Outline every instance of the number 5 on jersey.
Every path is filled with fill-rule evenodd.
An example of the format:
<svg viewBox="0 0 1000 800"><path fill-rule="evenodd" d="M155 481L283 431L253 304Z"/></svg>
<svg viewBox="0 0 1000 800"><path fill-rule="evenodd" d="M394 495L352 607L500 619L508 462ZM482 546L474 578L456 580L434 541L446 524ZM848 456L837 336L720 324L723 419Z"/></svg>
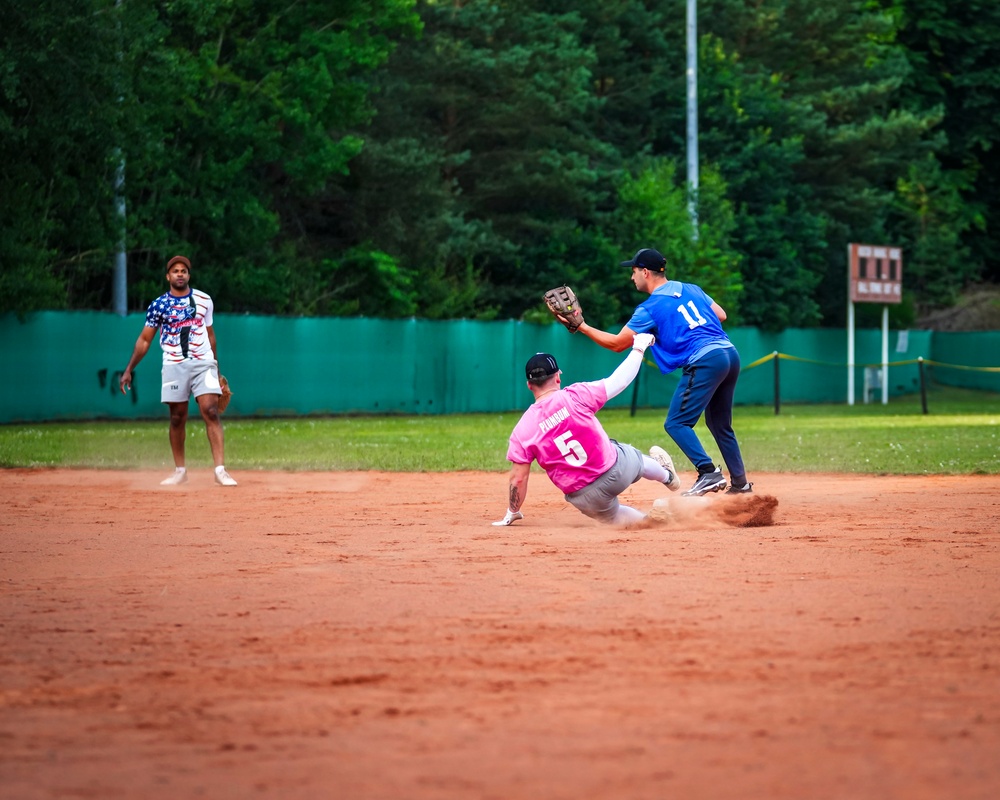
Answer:
<svg viewBox="0 0 1000 800"><path fill-rule="evenodd" d="M573 434L572 431L567 431L554 439L557 446L567 462L573 466L581 466L587 462L587 453L577 440L570 438Z"/></svg>

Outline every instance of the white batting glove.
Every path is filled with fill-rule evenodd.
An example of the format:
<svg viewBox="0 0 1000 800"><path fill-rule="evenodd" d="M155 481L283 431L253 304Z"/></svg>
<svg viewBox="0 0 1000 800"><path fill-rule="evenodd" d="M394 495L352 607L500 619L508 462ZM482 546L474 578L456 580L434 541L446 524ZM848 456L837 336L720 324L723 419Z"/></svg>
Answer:
<svg viewBox="0 0 1000 800"><path fill-rule="evenodd" d="M492 525L497 527L502 526L510 526L514 521L523 519L524 517L523 513L519 511L512 511L508 509L503 519L493 522Z"/></svg>
<svg viewBox="0 0 1000 800"><path fill-rule="evenodd" d="M644 353L647 348L655 342L655 335L648 333L639 333L634 336L632 348Z"/></svg>

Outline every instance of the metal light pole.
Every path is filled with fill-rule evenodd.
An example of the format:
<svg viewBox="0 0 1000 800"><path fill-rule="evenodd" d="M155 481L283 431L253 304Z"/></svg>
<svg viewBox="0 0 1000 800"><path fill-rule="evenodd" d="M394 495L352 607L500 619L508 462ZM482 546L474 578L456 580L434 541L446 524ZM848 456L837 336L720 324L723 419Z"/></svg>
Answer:
<svg viewBox="0 0 1000 800"><path fill-rule="evenodd" d="M121 317L127 316L127 278L126 255L126 214L125 191L125 159L120 146L114 150L117 162L114 183L115 211L119 228L120 237L116 248L113 276L113 311ZM123 84L121 65L123 53L119 50L119 89ZM115 23L118 27L120 46L124 47L121 41L121 22L118 18ZM116 12L120 13L121 0L115 0ZM123 102L123 96L119 96L119 103Z"/></svg>
<svg viewBox="0 0 1000 800"><path fill-rule="evenodd" d="M117 163L115 175L115 211L118 222L120 235L115 255L113 279L113 309L116 314L123 317L127 315L127 279L126 256L126 207L124 190L125 172L125 160L120 148L116 148Z"/></svg>
<svg viewBox="0 0 1000 800"><path fill-rule="evenodd" d="M686 32L687 57L687 173L689 214L691 219L693 240L698 241L698 217L697 196L699 183L697 75L697 0L687 0Z"/></svg>

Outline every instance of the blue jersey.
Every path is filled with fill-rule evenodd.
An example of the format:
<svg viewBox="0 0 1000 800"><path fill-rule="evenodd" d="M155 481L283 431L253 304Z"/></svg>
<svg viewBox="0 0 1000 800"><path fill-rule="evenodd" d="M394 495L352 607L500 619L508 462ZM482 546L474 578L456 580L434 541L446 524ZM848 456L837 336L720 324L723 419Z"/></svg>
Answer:
<svg viewBox="0 0 1000 800"><path fill-rule="evenodd" d="M666 374L689 363L705 351L732 345L712 307L713 300L699 286L672 280L654 290L650 297L637 307L626 327L637 333L653 332L657 340L650 350L661 372Z"/></svg>

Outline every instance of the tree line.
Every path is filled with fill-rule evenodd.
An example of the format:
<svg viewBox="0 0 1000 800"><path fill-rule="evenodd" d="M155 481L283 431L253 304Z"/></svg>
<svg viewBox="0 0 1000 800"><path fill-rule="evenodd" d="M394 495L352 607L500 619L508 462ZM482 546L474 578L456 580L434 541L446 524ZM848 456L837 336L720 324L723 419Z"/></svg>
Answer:
<svg viewBox="0 0 1000 800"><path fill-rule="evenodd" d="M112 308L114 253L127 252L128 309L140 310L165 289L164 260L178 252L192 257L194 284L212 294L220 311L261 314L541 320L543 290L565 282L575 288L591 320L605 327L621 324L639 299L618 263L645 245L665 253L674 276L700 284L727 308L734 323L769 329L843 324L846 313L846 255L848 242L900 245L904 253L904 303L891 309L897 325L909 324L920 310L948 306L969 283L1000 280L998 234L1000 5L991 0L698 0L699 185L696 229L689 213L686 166L685 0L7 0L0 13L0 311Z"/></svg>

